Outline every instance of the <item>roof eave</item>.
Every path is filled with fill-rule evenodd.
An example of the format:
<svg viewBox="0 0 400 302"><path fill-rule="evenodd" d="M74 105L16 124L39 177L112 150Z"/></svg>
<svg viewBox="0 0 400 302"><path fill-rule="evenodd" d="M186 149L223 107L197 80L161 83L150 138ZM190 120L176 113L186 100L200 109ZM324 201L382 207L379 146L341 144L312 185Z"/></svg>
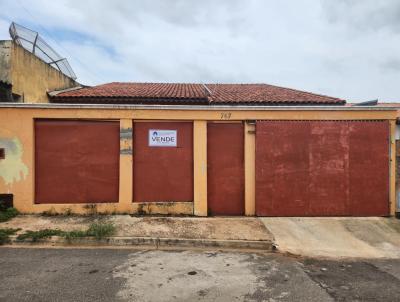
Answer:
<svg viewBox="0 0 400 302"><path fill-rule="evenodd" d="M164 104L189 104L208 105L208 100L205 98L154 98L132 97L122 97L124 96L116 97L112 97L106 96L102 97L96 96L97 97L89 96L84 96L86 97L78 96L70 97L72 96L65 97L61 96L57 96L55 97L51 97L51 103L61 103L84 104L141 104L145 105L147 104L151 105Z"/></svg>
<svg viewBox="0 0 400 302"><path fill-rule="evenodd" d="M211 100L208 98L153 98L137 97L121 96L117 97L111 96L66 96L56 95L51 97L51 102L54 103L100 104L115 104L119 103L124 104L145 104L153 105L162 104L187 104L210 105L252 106L307 106L341 106L346 104L345 100L320 101L306 101L302 100L296 101L291 100L287 101L219 101Z"/></svg>

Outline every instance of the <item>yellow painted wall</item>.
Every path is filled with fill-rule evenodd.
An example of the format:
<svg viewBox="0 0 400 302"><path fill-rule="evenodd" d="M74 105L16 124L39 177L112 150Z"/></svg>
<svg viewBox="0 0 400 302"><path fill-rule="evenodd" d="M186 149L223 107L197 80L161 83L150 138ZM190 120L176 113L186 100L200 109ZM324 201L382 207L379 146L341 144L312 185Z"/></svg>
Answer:
<svg viewBox="0 0 400 302"><path fill-rule="evenodd" d="M50 66L20 46L12 42L11 61L11 72L12 92L23 96L23 101L31 103L49 103L47 92L57 90L71 88L79 85L79 84L56 69Z"/></svg>
<svg viewBox="0 0 400 302"><path fill-rule="evenodd" d="M194 138L193 147L194 169L194 215L199 216L207 216L207 122L195 120L193 124L193 140Z"/></svg>
<svg viewBox="0 0 400 302"><path fill-rule="evenodd" d="M81 214L94 212L123 213L193 214L200 216L207 216L207 120L220 120L226 118L226 111L213 110L110 109L45 108L4 108L0 107L0 148L6 148L6 160L0 160L0 193L14 193L14 205L20 211L26 213L39 213L44 211L61 212L70 211ZM132 152L128 151L133 145L132 138L122 135L120 141L120 170L119 203L113 204L99 204L94 206L90 204L59 205L34 204L34 136L33 127L35 118L101 119L120 120L121 134L132 128L132 119L139 120L193 120L194 126L194 202L178 203L162 203L142 204L132 203L133 183ZM384 119L390 121L393 129L397 111L361 110L357 111L349 110L321 111L309 110L303 110L289 111L281 110L232 110L230 117L234 121L277 119L294 120L345 120ZM251 132L255 127L246 123L245 132L245 201L246 215L254 215L255 195L254 136ZM394 214L395 184L394 142L391 143L392 153L390 168L390 190L391 214Z"/></svg>
<svg viewBox="0 0 400 302"><path fill-rule="evenodd" d="M245 216L255 216L255 123L250 123L246 122L244 125L244 139L245 149L244 156L245 178Z"/></svg>

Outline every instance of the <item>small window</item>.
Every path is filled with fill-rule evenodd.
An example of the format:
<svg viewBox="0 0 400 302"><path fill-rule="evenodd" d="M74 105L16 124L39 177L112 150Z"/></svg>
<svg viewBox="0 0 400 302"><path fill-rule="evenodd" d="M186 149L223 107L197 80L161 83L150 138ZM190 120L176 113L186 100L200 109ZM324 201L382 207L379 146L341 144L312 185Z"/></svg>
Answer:
<svg viewBox="0 0 400 302"><path fill-rule="evenodd" d="M3 210L5 210L9 208L13 207L13 194L0 194L0 211Z"/></svg>
<svg viewBox="0 0 400 302"><path fill-rule="evenodd" d="M4 148L0 148L0 159L5 159L5 149Z"/></svg>

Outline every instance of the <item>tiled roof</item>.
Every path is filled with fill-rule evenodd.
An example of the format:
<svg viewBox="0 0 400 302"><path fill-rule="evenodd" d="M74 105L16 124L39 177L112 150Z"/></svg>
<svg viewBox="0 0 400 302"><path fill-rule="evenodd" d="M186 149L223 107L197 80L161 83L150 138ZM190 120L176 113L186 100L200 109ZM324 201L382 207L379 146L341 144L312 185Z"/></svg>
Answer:
<svg viewBox="0 0 400 302"><path fill-rule="evenodd" d="M252 104L256 105L273 104L335 104L340 105L346 103L342 99L281 87L265 84L197 84L175 83L123 83L116 82L59 93L51 98L53 102L76 103L140 103L144 104L149 103L191 103L214 104Z"/></svg>
<svg viewBox="0 0 400 302"><path fill-rule="evenodd" d="M206 86L212 91L210 98L212 103L232 103L236 102L243 103L253 103L257 104L268 103L276 103L280 104L289 103L309 103L316 104L320 103L337 104L343 104L346 102L340 99L287 88L286 88L265 84L210 84Z"/></svg>

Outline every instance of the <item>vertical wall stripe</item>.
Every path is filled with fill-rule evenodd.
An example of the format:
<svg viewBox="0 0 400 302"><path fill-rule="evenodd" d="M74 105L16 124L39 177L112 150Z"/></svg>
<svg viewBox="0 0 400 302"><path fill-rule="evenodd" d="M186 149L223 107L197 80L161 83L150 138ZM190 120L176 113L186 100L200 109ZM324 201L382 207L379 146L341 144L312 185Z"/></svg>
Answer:
<svg viewBox="0 0 400 302"><path fill-rule="evenodd" d="M207 121L194 121L193 126L193 139L194 147L193 145L194 159L194 216L207 216Z"/></svg>
<svg viewBox="0 0 400 302"><path fill-rule="evenodd" d="M133 123L131 119L120 119L120 151L119 192L119 212L130 212L132 207L133 185L133 155L132 148L133 144L132 135L132 125Z"/></svg>
<svg viewBox="0 0 400 302"><path fill-rule="evenodd" d="M245 170L245 216L255 216L255 124L248 124L246 121L244 128L244 142Z"/></svg>

